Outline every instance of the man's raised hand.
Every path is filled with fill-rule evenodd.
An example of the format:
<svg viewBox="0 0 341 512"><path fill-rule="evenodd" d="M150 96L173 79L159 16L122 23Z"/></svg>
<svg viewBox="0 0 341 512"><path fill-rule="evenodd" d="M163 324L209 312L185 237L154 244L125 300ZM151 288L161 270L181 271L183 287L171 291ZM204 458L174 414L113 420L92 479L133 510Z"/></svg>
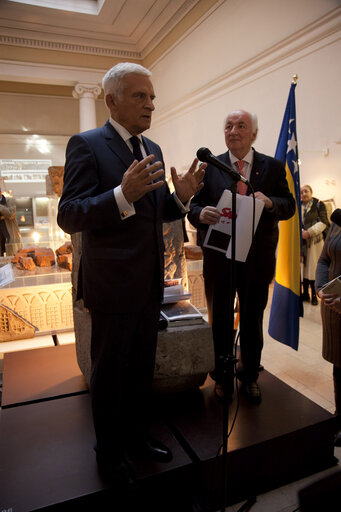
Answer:
<svg viewBox="0 0 341 512"><path fill-rule="evenodd" d="M154 155L148 155L147 157L140 161L135 160L126 171L123 176L121 187L124 196L129 203L133 203L143 197L147 193L163 186L165 182L162 178L164 177L164 170L161 168L163 163L159 161L152 164L151 163L155 157Z"/></svg>
<svg viewBox="0 0 341 512"><path fill-rule="evenodd" d="M202 181L204 177L207 163L201 164L198 169L197 167L199 160L195 158L191 166L184 176L180 177L178 175L175 168L171 166L171 174L173 183L177 196L183 204L185 203L199 191L204 185Z"/></svg>

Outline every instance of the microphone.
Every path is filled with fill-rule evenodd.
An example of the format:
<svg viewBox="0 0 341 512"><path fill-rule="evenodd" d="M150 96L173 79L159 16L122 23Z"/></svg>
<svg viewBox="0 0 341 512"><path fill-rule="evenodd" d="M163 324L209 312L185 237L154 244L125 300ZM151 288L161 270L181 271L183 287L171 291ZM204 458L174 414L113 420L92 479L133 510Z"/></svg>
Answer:
<svg viewBox="0 0 341 512"><path fill-rule="evenodd" d="M338 225L340 228L341 226L341 209L339 208L335 210L334 210L330 217L331 221Z"/></svg>
<svg viewBox="0 0 341 512"><path fill-rule="evenodd" d="M212 154L208 148L202 147L197 152L197 156L200 161L212 164L214 166L230 174L235 181L241 181L249 186L248 180L237 171L232 168L228 165L220 160Z"/></svg>

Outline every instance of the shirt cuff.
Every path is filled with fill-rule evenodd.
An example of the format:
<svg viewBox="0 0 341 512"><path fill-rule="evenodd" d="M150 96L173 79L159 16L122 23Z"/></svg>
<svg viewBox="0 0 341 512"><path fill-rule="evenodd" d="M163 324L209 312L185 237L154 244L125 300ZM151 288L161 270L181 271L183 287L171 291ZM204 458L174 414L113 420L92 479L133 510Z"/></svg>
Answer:
<svg viewBox="0 0 341 512"><path fill-rule="evenodd" d="M175 191L173 194L173 196L175 201L177 205L182 213L188 213L190 210L190 206L191 200L189 200L184 204L182 203L178 197L177 196Z"/></svg>
<svg viewBox="0 0 341 512"><path fill-rule="evenodd" d="M133 215L135 215L135 210L134 205L129 203L124 196L123 192L122 191L121 184L113 189L113 193L117 204L122 221Z"/></svg>

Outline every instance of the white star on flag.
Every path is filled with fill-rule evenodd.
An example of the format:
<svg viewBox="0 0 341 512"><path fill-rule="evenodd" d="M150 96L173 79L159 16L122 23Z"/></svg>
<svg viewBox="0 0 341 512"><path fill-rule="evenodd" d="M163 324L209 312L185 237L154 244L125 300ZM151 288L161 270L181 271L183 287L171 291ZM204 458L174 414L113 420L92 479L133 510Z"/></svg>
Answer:
<svg viewBox="0 0 341 512"><path fill-rule="evenodd" d="M287 153L289 153L292 149L296 154L296 150L297 144L295 137L295 134L293 133L291 137L292 138L288 140L288 146Z"/></svg>

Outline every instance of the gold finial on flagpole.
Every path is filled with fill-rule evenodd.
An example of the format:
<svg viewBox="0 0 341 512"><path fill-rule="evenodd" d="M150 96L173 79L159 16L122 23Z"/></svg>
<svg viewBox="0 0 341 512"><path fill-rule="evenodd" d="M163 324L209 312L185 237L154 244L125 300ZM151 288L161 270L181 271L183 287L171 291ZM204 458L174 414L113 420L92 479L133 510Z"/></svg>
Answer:
<svg viewBox="0 0 341 512"><path fill-rule="evenodd" d="M294 76L293 74L293 78L292 82L293 84L297 84L298 75L296 73Z"/></svg>

